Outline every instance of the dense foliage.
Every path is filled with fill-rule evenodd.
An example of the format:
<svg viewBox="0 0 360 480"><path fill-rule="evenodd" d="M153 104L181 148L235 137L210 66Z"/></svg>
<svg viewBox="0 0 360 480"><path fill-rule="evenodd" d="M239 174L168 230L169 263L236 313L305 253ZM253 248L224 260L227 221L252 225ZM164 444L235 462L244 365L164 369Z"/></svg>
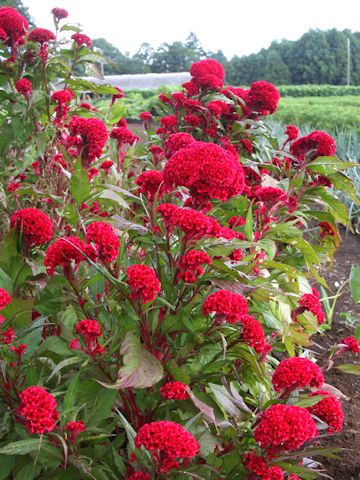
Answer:
<svg viewBox="0 0 360 480"><path fill-rule="evenodd" d="M322 275L340 241L338 223L352 228L345 207L330 187L335 186L357 201L353 185L343 171L354 166L335 157L336 142L321 129L300 137L296 125L287 125L284 142L280 142L262 120L275 112L281 95L274 85L265 81L253 82L248 90L224 85L224 67L213 58L191 64L191 79L176 93L160 94L159 119L146 110L140 114L146 136L140 140L123 117L123 91L73 78L78 66L99 60L90 50L91 39L70 25L61 26L68 13L60 8L53 9L54 32L40 28L29 30L27 21L15 9L0 8L1 68L1 166L0 327L1 382L0 387L0 479L123 479L131 480L194 479L310 480L319 476L319 465L310 459L317 455L334 455L331 446L322 446L323 438L340 431L343 425L342 393L326 383L326 373L332 366L349 373L358 373L358 366L340 363L344 351L360 352L358 337L339 338L329 352L318 352L312 336L327 333L332 315L324 308L327 285ZM106 112L79 99L84 89L111 96ZM62 40L62 32L70 32L72 40Z"/></svg>

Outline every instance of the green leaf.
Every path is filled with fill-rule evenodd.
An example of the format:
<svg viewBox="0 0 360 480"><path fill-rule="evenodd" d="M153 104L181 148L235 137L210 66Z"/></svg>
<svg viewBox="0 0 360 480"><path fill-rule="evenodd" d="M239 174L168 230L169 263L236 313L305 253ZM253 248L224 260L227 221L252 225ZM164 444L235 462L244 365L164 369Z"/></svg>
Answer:
<svg viewBox="0 0 360 480"><path fill-rule="evenodd" d="M354 266L353 264L351 271L349 279L350 287L352 298L355 303L360 303L360 266Z"/></svg>
<svg viewBox="0 0 360 480"><path fill-rule="evenodd" d="M4 447L0 448L0 454L9 455L25 455L32 452L37 451L40 449L42 441L37 437L36 439L28 439L10 443Z"/></svg>
<svg viewBox="0 0 360 480"><path fill-rule="evenodd" d="M95 403L91 406L90 411L87 418L87 423L95 426L99 425L101 421L109 418L113 409L116 396L118 392L111 390L101 390L98 395Z"/></svg>
<svg viewBox="0 0 360 480"><path fill-rule="evenodd" d="M216 401L222 410L227 414L234 417L238 417L242 415L239 409L233 401L232 396L224 386L217 385L210 383L208 385L215 397Z"/></svg>
<svg viewBox="0 0 360 480"><path fill-rule="evenodd" d="M122 208L129 209L130 209L130 207L126 201L117 193L109 189L104 189L106 190L103 190L100 196L100 198L107 199L111 200L119 204Z"/></svg>
<svg viewBox="0 0 360 480"><path fill-rule="evenodd" d="M308 164L307 165L307 169L311 170L312 172L317 173L324 176L328 178L328 175L344 170L358 166L358 164L351 162L345 162L334 156L324 156L322 157L318 157Z"/></svg>
<svg viewBox="0 0 360 480"><path fill-rule="evenodd" d="M248 211L247 211L245 227L244 228L244 232L247 239L247 240L252 241L253 241L253 231L254 225L253 220L252 205L250 205Z"/></svg>
<svg viewBox="0 0 360 480"><path fill-rule="evenodd" d="M360 199L358 195L352 179L348 177L344 174L340 172L332 175L327 175L327 177L337 190L339 190L347 195L354 202L358 205L360 205Z"/></svg>
<svg viewBox="0 0 360 480"><path fill-rule="evenodd" d="M66 394L65 394L62 407L62 415L63 415L74 407L77 394L77 389L79 385L80 381L80 372L73 376L67 388Z"/></svg>
<svg viewBox="0 0 360 480"><path fill-rule="evenodd" d="M356 364L344 364L336 366L337 369L343 372L352 374L356 375L360 375L360 365Z"/></svg>
<svg viewBox="0 0 360 480"><path fill-rule="evenodd" d="M84 361L84 358L76 357L73 357L65 359L58 363L51 373L47 380L47 382L54 376L58 373L64 368L75 364L80 362Z"/></svg>
<svg viewBox="0 0 360 480"><path fill-rule="evenodd" d="M72 175L70 182L70 191L73 198L78 206L79 206L83 203L88 199L90 195L91 187L88 177L88 173L82 167L78 167Z"/></svg>
<svg viewBox="0 0 360 480"><path fill-rule="evenodd" d="M1 454L0 457L0 466L1 464L0 473L0 480L5 480L10 477L10 474L15 465L16 460L15 457L7 455Z"/></svg>
<svg viewBox="0 0 360 480"><path fill-rule="evenodd" d="M302 396L298 398L294 404L295 405L303 408L307 408L316 404L326 396L318 395L316 395L311 397L307 396Z"/></svg>
<svg viewBox="0 0 360 480"><path fill-rule="evenodd" d="M121 118L125 117L127 108L126 107L122 102L117 101L111 106L109 114L109 121L112 125L113 124L117 123Z"/></svg>
<svg viewBox="0 0 360 480"><path fill-rule="evenodd" d="M62 357L68 357L73 354L69 348L68 344L58 336L51 336L47 338L46 338L39 349L38 353L40 353L48 351L56 354Z"/></svg>
<svg viewBox="0 0 360 480"><path fill-rule="evenodd" d="M124 388L149 388L157 383L163 378L164 372L162 365L151 353L146 350L132 332L128 332L121 346L120 353L124 356L123 360L124 366L119 369L117 382L113 385L105 384L99 381L99 383L107 388L115 389Z"/></svg>

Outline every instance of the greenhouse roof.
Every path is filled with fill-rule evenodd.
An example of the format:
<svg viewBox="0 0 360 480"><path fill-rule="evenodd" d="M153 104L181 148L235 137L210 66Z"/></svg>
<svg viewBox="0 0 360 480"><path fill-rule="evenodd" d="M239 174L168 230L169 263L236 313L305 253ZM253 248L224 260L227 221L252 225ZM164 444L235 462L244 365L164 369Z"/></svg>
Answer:
<svg viewBox="0 0 360 480"><path fill-rule="evenodd" d="M190 73L186 72L178 72L174 73L156 73L136 74L114 75L106 75L101 79L94 77L82 77L86 80L99 84L105 84L121 88L122 90L145 89L151 89L166 86L178 86L191 79Z"/></svg>

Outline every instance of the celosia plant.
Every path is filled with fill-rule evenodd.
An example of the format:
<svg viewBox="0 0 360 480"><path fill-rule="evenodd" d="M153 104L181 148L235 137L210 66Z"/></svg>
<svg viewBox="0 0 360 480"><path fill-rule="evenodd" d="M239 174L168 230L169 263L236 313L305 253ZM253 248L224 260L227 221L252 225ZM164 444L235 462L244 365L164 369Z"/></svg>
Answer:
<svg viewBox="0 0 360 480"><path fill-rule="evenodd" d="M145 111L140 116L145 130L140 140L122 117L122 90L77 79L73 74L100 54L90 51L91 39L76 27L61 24L69 12L57 7L53 9L54 32L40 28L28 31L28 22L12 7L2 7L0 13L2 107L0 113L2 154L5 167L2 183L0 279L0 348L1 362L0 403L0 478L164 480L170 478L294 480L317 475L316 463L302 463L302 458L332 452L331 447L322 448L323 436L340 431L344 422L341 404L326 381L326 372L343 352L360 353L358 339L349 336L332 347L329 358L317 356L312 337L330 327L318 285L328 288L322 274L340 240L337 224L350 225L345 208L330 187L344 187L354 196L351 181L341 172L352 165L335 157L336 142L321 130L300 138L297 126L289 125L282 146L270 132L265 119L277 109L280 94L274 85L261 80L244 89L227 85L223 67L213 58L194 63L189 70L193 79L172 95L160 94L157 117ZM80 100L83 89L109 98L107 112ZM69 39L60 37L70 31Z"/></svg>

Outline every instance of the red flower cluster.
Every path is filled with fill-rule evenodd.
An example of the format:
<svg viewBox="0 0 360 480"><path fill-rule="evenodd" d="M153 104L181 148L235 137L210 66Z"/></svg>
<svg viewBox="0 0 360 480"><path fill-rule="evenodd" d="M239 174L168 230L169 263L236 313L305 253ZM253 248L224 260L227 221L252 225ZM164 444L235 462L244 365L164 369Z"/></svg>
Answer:
<svg viewBox="0 0 360 480"><path fill-rule="evenodd" d="M282 360L275 370L272 380L273 385L276 392L281 392L288 394L294 390L306 387L320 387L324 382L324 378L321 369L309 359L300 357L293 357Z"/></svg>
<svg viewBox="0 0 360 480"><path fill-rule="evenodd" d="M62 119L66 117L67 112L69 111L69 107L67 104L71 102L71 101L74 96L73 92L69 89L60 90L55 92L51 95L51 100L56 102L57 104L55 108L56 118L56 123L60 123Z"/></svg>
<svg viewBox="0 0 360 480"><path fill-rule="evenodd" d="M88 257L95 261L96 257L96 252L91 245L86 245L80 238L72 236L57 239L48 249L47 249L44 262L48 275L53 275L57 266L62 266L65 272L66 273L70 267L72 261L77 266Z"/></svg>
<svg viewBox="0 0 360 480"><path fill-rule="evenodd" d="M72 116L69 126L69 130L72 136L80 136L81 142L81 155L84 167L88 167L94 160L102 155L103 149L108 139L108 133L105 124L100 120L96 118L85 118L77 116Z"/></svg>
<svg viewBox="0 0 360 480"><path fill-rule="evenodd" d="M347 347L343 350L348 350L354 353L360 353L360 347L359 342L356 338L352 336L349 336L341 340L341 343L345 344Z"/></svg>
<svg viewBox="0 0 360 480"><path fill-rule="evenodd" d="M97 320L90 319L86 319L78 322L75 327L75 332L81 335L85 341L86 347L85 353L89 354L93 359L98 355L102 355L105 351L103 347L98 343L98 337L102 336L100 325ZM75 347L74 341L73 343L73 349ZM76 348L78 348L77 344Z"/></svg>
<svg viewBox="0 0 360 480"><path fill-rule="evenodd" d="M344 419L344 415L341 403L335 396L324 390L319 390L310 394L310 397L318 395L326 396L314 405L308 407L308 411L329 425L328 432L329 434L341 431L343 425Z"/></svg>
<svg viewBox="0 0 360 480"><path fill-rule="evenodd" d="M0 289L0 310L1 310L12 301L12 298L10 294L5 290L1 288Z"/></svg>
<svg viewBox="0 0 360 480"><path fill-rule="evenodd" d="M206 59L193 63L190 68L190 73L193 77L190 83L199 88L206 89L215 89L219 88L223 86L224 82L225 73L222 65L217 61L213 59Z"/></svg>
<svg viewBox="0 0 360 480"><path fill-rule="evenodd" d="M135 181L136 185L140 187L137 193L142 193L146 196L149 201L154 201L156 195L158 195L159 200L166 191L166 187L163 184L163 171L149 170L141 173Z"/></svg>
<svg viewBox="0 0 360 480"><path fill-rule="evenodd" d="M15 335L14 331L12 327L9 327L7 330L0 332L0 341L1 341L5 344L10 344L14 339ZM1 323L3 323L3 321L1 321L4 317L0 316L0 324Z"/></svg>
<svg viewBox="0 0 360 480"><path fill-rule="evenodd" d="M241 335L243 340L255 350L255 351L261 355L265 355L267 353L271 350L271 346L267 343L264 331L262 326L258 320L248 314L243 314L239 320L242 326L242 331Z"/></svg>
<svg viewBox="0 0 360 480"><path fill-rule="evenodd" d="M283 480L284 474L280 467L276 466L268 466L264 458L258 455L253 451L252 451L244 455L243 456L246 469L251 474L249 478L252 480Z"/></svg>
<svg viewBox="0 0 360 480"><path fill-rule="evenodd" d="M186 239L199 239L207 236L214 235L214 228L220 225L213 219L207 216L202 213L190 208L180 208L173 204L162 204L157 207L156 211L162 216L166 227L171 232L175 226L184 232Z"/></svg>
<svg viewBox="0 0 360 480"><path fill-rule="evenodd" d="M295 450L302 446L307 441L315 437L317 433L316 425L312 417L306 409L296 406L292 406L280 404L276 404L269 407L266 411L261 414L259 422L254 431L254 437L256 441L260 443L262 448L268 448L270 455L283 451Z"/></svg>
<svg viewBox="0 0 360 480"><path fill-rule="evenodd" d="M142 471L141 471L133 473L129 478L128 476L128 480L151 480L151 479L150 475Z"/></svg>
<svg viewBox="0 0 360 480"><path fill-rule="evenodd" d="M68 17L69 14L68 14L67 10L66 10L62 8L54 7L51 11L51 12L57 20L60 20Z"/></svg>
<svg viewBox="0 0 360 480"><path fill-rule="evenodd" d="M145 424L139 429L135 439L135 444L138 449L142 447L154 453L161 452L166 455L168 459L187 459L195 457L199 453L200 445L192 435L180 425L174 422L168 421L158 421Z"/></svg>
<svg viewBox="0 0 360 480"><path fill-rule="evenodd" d="M58 421L59 415L58 411L56 409L57 403L54 397L45 390L44 388L36 386L31 386L22 391L19 395L21 401L16 411L17 414L24 418L26 428L31 434L42 434L50 432L54 430L56 422Z"/></svg>
<svg viewBox="0 0 360 480"><path fill-rule="evenodd" d="M29 35L29 40L42 44L47 43L52 40L56 39L55 35L49 30L42 28L36 28L30 32Z"/></svg>
<svg viewBox="0 0 360 480"><path fill-rule="evenodd" d="M320 232L320 238L324 238L328 236L335 237L337 236L337 233L335 227L333 227L330 223L326 222L319 222Z"/></svg>
<svg viewBox="0 0 360 480"><path fill-rule="evenodd" d="M320 295L318 291L314 288L312 288L312 294L305 294L300 298L299 303L300 307L299 307L292 313L292 317L296 320L297 315L302 313L306 310L310 311L317 319L318 324L324 323L325 319L325 315L322 309L322 306L320 300Z"/></svg>
<svg viewBox="0 0 360 480"><path fill-rule="evenodd" d="M39 246L48 242L52 239L54 232L54 227L52 222L46 214L35 208L31 207L19 210L12 214L10 218L10 228L16 228L22 236L27 247Z"/></svg>
<svg viewBox="0 0 360 480"><path fill-rule="evenodd" d="M227 322L228 323L235 323L241 321L241 316L248 314L248 304L246 299L242 295L225 290L218 290L207 297L202 308L204 316L215 312L215 318L216 322L221 323Z"/></svg>
<svg viewBox="0 0 360 480"><path fill-rule="evenodd" d="M149 112L148 111L144 111L139 114L139 118L145 123L146 123L152 120L153 119L153 115Z"/></svg>
<svg viewBox="0 0 360 480"><path fill-rule="evenodd" d="M8 44L14 44L20 40L28 29L28 21L15 9L9 6L0 8L0 29L7 35L3 39L4 41L7 37Z"/></svg>
<svg viewBox="0 0 360 480"><path fill-rule="evenodd" d="M265 203L269 206L274 205L279 202L285 203L288 199L287 194L281 189L269 186L257 186L253 188L252 195L258 200Z"/></svg>
<svg viewBox="0 0 360 480"><path fill-rule="evenodd" d="M273 84L266 81L259 81L251 84L250 89L247 93L245 98L246 106L256 113L260 115L267 115L272 114L276 111L278 103L280 98L280 94L276 87Z"/></svg>
<svg viewBox="0 0 360 480"><path fill-rule="evenodd" d="M114 127L110 134L110 137L115 139L118 143L119 148L124 145L127 144L132 145L137 141L139 140L139 137L133 134L133 132L126 126L124 126Z"/></svg>
<svg viewBox="0 0 360 480"><path fill-rule="evenodd" d="M153 301L160 292L161 290L161 285L156 275L154 270L150 267L145 265L140 264L136 264L127 268L126 273L128 278L127 283L130 287L131 291L130 296L131 299L141 300L141 303L145 303Z"/></svg>
<svg viewBox="0 0 360 480"><path fill-rule="evenodd" d="M16 82L15 87L18 92L26 97L32 94L32 85L31 81L25 78L21 78Z"/></svg>
<svg viewBox="0 0 360 480"><path fill-rule="evenodd" d="M185 132L179 132L170 135L164 142L165 150L168 158L175 154L179 150L188 146L196 141L193 136Z"/></svg>
<svg viewBox="0 0 360 480"><path fill-rule="evenodd" d="M330 156L335 154L336 150L336 143L334 139L324 131L315 131L305 136L300 138L293 143L290 147L290 153L298 159L302 163L308 155L308 159L311 160L319 156Z"/></svg>
<svg viewBox="0 0 360 480"><path fill-rule="evenodd" d="M289 125L286 127L285 134L288 137L287 142L294 140L298 137L299 133L299 130L297 126L293 125Z"/></svg>
<svg viewBox="0 0 360 480"><path fill-rule="evenodd" d="M72 38L78 46L80 46L84 45L89 48L91 47L92 41L87 35L79 33L75 33L71 36L71 40Z"/></svg>
<svg viewBox="0 0 360 480"><path fill-rule="evenodd" d="M188 188L194 199L203 201L214 198L222 200L226 200L232 196L241 194L244 188L244 173L241 165L237 158L229 152L214 143L196 142L177 152L169 159L165 166L164 173L164 179L165 183L175 186L184 186Z"/></svg>
<svg viewBox="0 0 360 480"><path fill-rule="evenodd" d="M181 258L178 264L178 267L180 270L178 277L188 283L192 283L196 282L197 277L203 274L204 270L200 265L206 264L211 265L212 261L208 254L199 250L190 250Z"/></svg>
<svg viewBox="0 0 360 480"><path fill-rule="evenodd" d="M110 263L116 259L119 251L120 242L114 231L113 227L109 224L104 222L92 222L86 229L86 242L95 244L99 260L104 263Z"/></svg>
<svg viewBox="0 0 360 480"><path fill-rule="evenodd" d="M163 387L160 388L160 392L163 397L168 399L179 400L185 400L189 398L189 395L187 390L188 386L183 383L178 381L173 381L175 382L170 382L166 383Z"/></svg>
<svg viewBox="0 0 360 480"><path fill-rule="evenodd" d="M105 174L109 174L111 168L114 164L114 162L110 160L106 160L101 163L99 168L103 170L104 170Z"/></svg>
<svg viewBox="0 0 360 480"><path fill-rule="evenodd" d="M79 421L72 422L68 422L65 428L67 430L70 432L70 441L71 443L75 443L76 437L82 432L86 430L86 429L85 425L83 421L79 420Z"/></svg>

